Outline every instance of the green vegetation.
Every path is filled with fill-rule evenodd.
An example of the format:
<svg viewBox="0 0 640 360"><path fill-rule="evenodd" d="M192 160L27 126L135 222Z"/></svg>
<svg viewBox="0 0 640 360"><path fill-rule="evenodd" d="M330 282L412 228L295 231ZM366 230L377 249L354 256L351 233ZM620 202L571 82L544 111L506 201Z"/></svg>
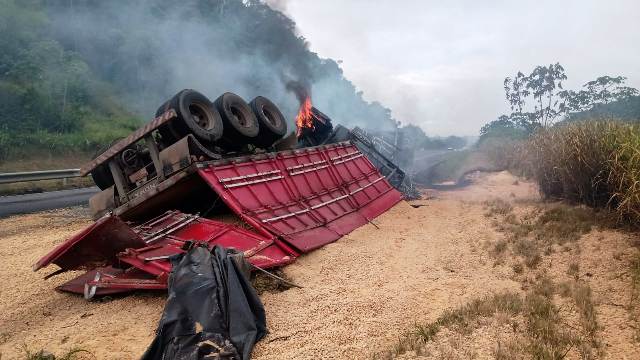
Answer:
<svg viewBox="0 0 640 360"><path fill-rule="evenodd" d="M575 202L583 203L589 206L610 209L618 215L618 219L624 222L637 225L640 220L640 126L614 121L599 122L595 121L568 124L540 131L531 138L526 146L527 163L522 165L538 183L541 191L548 198L563 199Z"/></svg>
<svg viewBox="0 0 640 360"><path fill-rule="evenodd" d="M108 86L99 80L79 54L69 50L50 36L48 18L42 6L36 1L18 2L11 0L0 0L0 121L0 160L13 156L24 156L32 152L44 154L49 152L78 151L93 152L100 146L140 125L137 119L112 100Z"/></svg>
<svg viewBox="0 0 640 360"><path fill-rule="evenodd" d="M563 89L563 82L568 78L562 65L558 63L546 66L537 66L529 75L519 72L513 77L507 77L504 81L505 96L512 112L486 124L481 129L479 142L481 146L486 140L503 141L523 140L543 128L549 128L557 123L591 119L613 118L636 122L640 117L640 97L637 89L625 85L626 77L601 76L584 84L580 90Z"/></svg>
<svg viewBox="0 0 640 360"><path fill-rule="evenodd" d="M354 125L366 125L383 130L396 128L389 109L376 102L367 102L351 82L345 78L338 63L330 59L323 59L309 50L306 40L296 34L296 25L290 18L257 0L230 0L224 1L190 0L179 2L168 0L151 0L142 2L89 0L60 2L40 0L0 0L0 160L31 157L51 153L81 152L91 154L114 139L126 135L152 116L159 105L183 87L195 88L213 99L226 91L234 91L249 100L258 95L264 95L274 100L288 117L294 116L298 106L295 96L285 88L290 81L300 82L313 91L314 103L334 119Z"/></svg>
<svg viewBox="0 0 640 360"><path fill-rule="evenodd" d="M604 104L596 105L591 109L571 114L570 119L572 121L578 121L594 119L601 119L614 118L625 121L632 122L638 121L640 118L640 96L631 96L631 97Z"/></svg>
<svg viewBox="0 0 640 360"><path fill-rule="evenodd" d="M484 126L476 150L486 155L496 167L531 177L539 184L541 192L549 200L564 200L575 205L547 202L526 211L514 211L512 203L498 199L486 202L486 216L494 218L494 226L506 236L487 244L487 250L496 260L494 265L509 263L515 280L522 282L523 295L512 293L496 294L472 301L404 334L391 351L378 355L387 358L393 358L411 351L419 355L439 350L435 344L450 339L451 335L444 333L445 340L437 338L443 329L468 337L477 328L495 321L510 325L513 330L506 341L499 340L493 354L498 359L530 358L541 359L563 359L570 353L585 359L603 356L604 348L599 334L601 330L591 288L581 275L580 262L570 261L565 274L572 280L556 283L549 276L558 276L544 268L548 256L559 249L563 251L579 250L578 240L595 227L616 226L616 219L635 226L640 222L640 134L640 111L636 113L638 90L624 86L625 78L604 76L585 84L580 91L564 90L561 83L567 78L559 63L546 67L538 67L529 75L518 73L516 77L505 79L505 90L512 112ZM640 261L636 256L630 265L631 284L630 321L637 323L637 301L640 296ZM601 118L612 115L613 121Z"/></svg>
<svg viewBox="0 0 640 360"><path fill-rule="evenodd" d="M637 89L625 86L626 77L602 76L586 83L577 91L564 89L561 83L568 78L561 64L552 64L548 66L538 66L528 76L519 71L513 78L505 78L504 85L506 98L513 112L487 124L482 129L478 147L498 169L508 169L517 174L533 178L538 183L541 193L548 199L566 200L596 208L605 208L615 211L620 221L638 225L640 218L640 127L637 123L640 118L640 99ZM608 119L602 119L606 115L614 115Z"/></svg>

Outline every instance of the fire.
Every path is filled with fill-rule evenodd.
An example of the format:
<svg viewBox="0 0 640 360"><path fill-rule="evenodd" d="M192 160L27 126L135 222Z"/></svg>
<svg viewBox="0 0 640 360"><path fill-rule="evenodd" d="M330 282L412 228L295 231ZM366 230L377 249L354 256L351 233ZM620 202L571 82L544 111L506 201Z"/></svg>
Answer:
<svg viewBox="0 0 640 360"><path fill-rule="evenodd" d="M300 106L300 109L296 117L296 124L297 128L296 135L299 137L301 134L303 128L309 128L315 131L315 127L313 119L312 106L311 99L307 96Z"/></svg>

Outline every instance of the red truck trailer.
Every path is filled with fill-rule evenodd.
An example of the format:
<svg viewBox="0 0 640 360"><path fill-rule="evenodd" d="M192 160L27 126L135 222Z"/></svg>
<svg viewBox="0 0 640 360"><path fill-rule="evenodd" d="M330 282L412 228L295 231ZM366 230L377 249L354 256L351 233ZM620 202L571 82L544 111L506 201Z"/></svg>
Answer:
<svg viewBox="0 0 640 360"><path fill-rule="evenodd" d="M91 174L103 191L90 198L89 205L96 222L58 246L34 265L36 271L54 263L60 268L49 276L65 271L83 269L89 272L60 286L60 290L84 294L86 298L140 289L165 289L171 267L171 257L187 250L196 243L206 243L210 248L219 245L240 251L253 266L264 269L286 265L300 255L334 241L375 218L401 200L404 173L377 150L360 132L332 126L327 116L314 109L311 116L321 116L325 130L321 139L310 129L285 138L286 121L275 105L265 98L259 96L248 105L237 95L226 93L213 102L194 90L183 90L159 108L155 118L106 150L82 168L82 174Z"/></svg>

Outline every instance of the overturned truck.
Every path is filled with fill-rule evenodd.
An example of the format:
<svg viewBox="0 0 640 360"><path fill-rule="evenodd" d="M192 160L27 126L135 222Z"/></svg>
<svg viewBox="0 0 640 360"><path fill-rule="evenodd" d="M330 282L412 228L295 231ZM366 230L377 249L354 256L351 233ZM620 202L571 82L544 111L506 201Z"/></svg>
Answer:
<svg viewBox="0 0 640 360"><path fill-rule="evenodd" d="M286 265L302 254L334 241L375 218L401 200L407 189L404 173L383 155L361 131L332 125L328 117L305 102L298 116L296 133L286 137L286 121L276 106L265 97L258 97L248 104L237 95L226 92L213 103L194 90L183 90L159 108L154 119L127 137L114 144L81 169L83 175L90 174L102 191L91 198L89 204L95 223L58 246L34 265L36 271L54 263L60 268L47 277L66 271L85 269L86 273L59 286L59 290L82 294L88 299L94 296L125 292L137 289L165 289L171 266L170 258L191 248L194 244L235 248L255 267L265 269Z"/></svg>

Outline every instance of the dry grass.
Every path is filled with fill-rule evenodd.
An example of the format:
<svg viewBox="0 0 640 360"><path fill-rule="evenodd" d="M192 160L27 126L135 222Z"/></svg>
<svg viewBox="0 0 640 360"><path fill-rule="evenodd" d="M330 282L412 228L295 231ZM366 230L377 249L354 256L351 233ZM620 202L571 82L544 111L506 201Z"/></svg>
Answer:
<svg viewBox="0 0 640 360"><path fill-rule="evenodd" d="M640 255L636 255L632 260L630 266L630 271L632 284L631 285L630 313L631 320L635 325L635 340L640 342L640 274Z"/></svg>
<svg viewBox="0 0 640 360"><path fill-rule="evenodd" d="M488 209L486 214L490 216L501 215L494 223L498 230L506 234L506 238L495 242L490 252L496 258L498 263L503 262L505 254L510 250L514 254L520 257L526 266L533 269L537 267L541 261L543 255L547 255L553 252L553 245L563 245L576 241L584 234L589 232L595 225L606 224L606 218L599 213L589 208L583 207L575 207L562 204L549 204L535 208L519 216L514 215L510 204L502 200L495 200L484 204ZM516 267L513 272L521 271Z"/></svg>
<svg viewBox="0 0 640 360"><path fill-rule="evenodd" d="M432 341L441 329L445 328L449 328L461 333L468 333L472 331L477 319L481 317L489 317L494 315L498 312L514 315L522 313L523 299L517 294L509 292L504 293L497 294L480 299L474 300L456 309L445 311L436 321L422 325L416 325L413 330L403 335L394 346L392 350L383 354L379 354L375 357L382 358L391 358L394 356L403 354L409 351L419 351L422 346L428 342Z"/></svg>
<svg viewBox="0 0 640 360"><path fill-rule="evenodd" d="M399 340L391 351L375 356L379 358L393 358L411 351L421 354L426 352L425 348L431 342L435 341L440 331L445 328L465 336L470 335L478 325L480 318L488 318L501 315L511 326L515 335L507 341L498 341L493 353L496 359L504 359L527 358L557 360L562 359L573 349L586 359L592 358L593 349L599 351L601 346L597 336L598 326L590 289L588 285L576 282L571 288L571 295L581 319L579 327L571 326L563 310L554 303L553 299L559 288L547 276L540 276L530 291L523 296L510 292L497 294L474 300L456 309L445 312L436 321L422 325L418 325Z"/></svg>
<svg viewBox="0 0 640 360"><path fill-rule="evenodd" d="M631 302L632 304L640 300L640 255L636 255L634 259L631 261L630 268L631 275L632 281L632 291Z"/></svg>
<svg viewBox="0 0 640 360"><path fill-rule="evenodd" d="M580 269L579 268L579 264L576 262L571 262L568 267L567 274L572 277L576 280L578 280L579 276Z"/></svg>
<svg viewBox="0 0 640 360"><path fill-rule="evenodd" d="M598 325L595 307L593 302L592 291L589 285L583 282L576 281L573 287L572 297L580 315L582 328L592 343L592 346L599 348L600 344L597 337Z"/></svg>
<svg viewBox="0 0 640 360"><path fill-rule="evenodd" d="M637 226L640 222L640 126L614 121L587 121L546 129L534 135L528 143L526 152L529 160L520 164L537 182L541 191L547 198L562 199L585 204L592 207L607 208L613 210L618 216L618 220Z"/></svg>
<svg viewBox="0 0 640 360"><path fill-rule="evenodd" d="M498 198L490 200L484 202L485 207L488 209L484 216L490 217L498 215L505 215L509 214L513 210L513 206L508 202L502 199Z"/></svg>
<svg viewBox="0 0 640 360"><path fill-rule="evenodd" d="M33 353L26 345L23 347L24 355L24 360L76 360L95 359L95 357L90 351L80 348L73 348L69 350L63 354L57 356L45 350L40 350Z"/></svg>
<svg viewBox="0 0 640 360"><path fill-rule="evenodd" d="M493 356L494 356L496 360L509 360L518 359L522 358L523 349L526 347L526 343L524 343L518 339L507 341L503 342L499 340L493 352Z"/></svg>

